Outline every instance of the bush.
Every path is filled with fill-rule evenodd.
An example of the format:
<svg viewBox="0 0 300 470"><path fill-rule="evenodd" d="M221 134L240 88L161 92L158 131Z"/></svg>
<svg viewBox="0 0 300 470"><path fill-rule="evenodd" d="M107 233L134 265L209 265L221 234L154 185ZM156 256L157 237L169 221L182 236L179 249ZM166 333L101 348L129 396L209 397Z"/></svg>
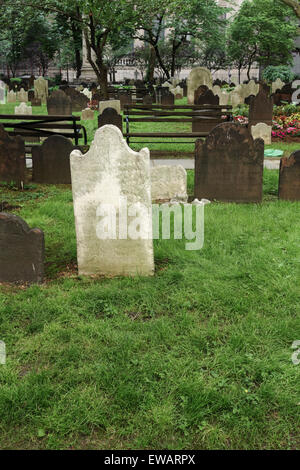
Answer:
<svg viewBox="0 0 300 470"><path fill-rule="evenodd" d="M289 116L295 113L299 112L299 108L297 105L286 103L288 104L286 104L282 106L277 106L275 105L273 109L273 115L275 116L279 116L283 115L285 116Z"/></svg>
<svg viewBox="0 0 300 470"><path fill-rule="evenodd" d="M263 73L263 79L264 79L269 82L274 82L278 78L287 83L288 83L295 79L295 75L292 71L288 66L267 66Z"/></svg>

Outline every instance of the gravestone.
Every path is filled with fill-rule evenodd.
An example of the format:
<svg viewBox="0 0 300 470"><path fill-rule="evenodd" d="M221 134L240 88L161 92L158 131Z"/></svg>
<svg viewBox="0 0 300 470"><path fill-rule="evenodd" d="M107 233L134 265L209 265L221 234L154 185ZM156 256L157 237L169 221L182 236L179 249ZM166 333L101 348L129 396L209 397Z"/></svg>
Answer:
<svg viewBox="0 0 300 470"><path fill-rule="evenodd" d="M25 102L22 102L20 105L15 107L14 109L15 115L32 115L32 108L31 106L27 106Z"/></svg>
<svg viewBox="0 0 300 470"><path fill-rule="evenodd" d="M286 157L282 158L280 162L279 181L279 198L284 200L295 201L300 201L300 150L297 150L290 155L290 157Z"/></svg>
<svg viewBox="0 0 300 470"><path fill-rule="evenodd" d="M16 93L12 90L8 92L7 95L7 102L10 103L16 102Z"/></svg>
<svg viewBox="0 0 300 470"><path fill-rule="evenodd" d="M251 127L251 132L253 139L255 139L259 138L263 139L265 145L267 145L271 144L272 127L267 125L266 123L259 123Z"/></svg>
<svg viewBox="0 0 300 470"><path fill-rule="evenodd" d="M153 103L153 96L151 95L144 95L143 98L143 104L148 105L152 105Z"/></svg>
<svg viewBox="0 0 300 470"><path fill-rule="evenodd" d="M31 106L34 107L38 107L42 105L41 99L39 98L35 98L35 97L31 99Z"/></svg>
<svg viewBox="0 0 300 470"><path fill-rule="evenodd" d="M188 77L187 82L187 92L188 104L193 104L194 102L194 92L202 85L206 85L210 90L212 87L212 82L213 84L212 76L209 70L203 67L195 67L197 68L193 68Z"/></svg>
<svg viewBox="0 0 300 470"><path fill-rule="evenodd" d="M269 96L266 90L262 88L256 96L250 100L249 117L249 127L257 124L258 123L263 122L272 127L273 107L273 98Z"/></svg>
<svg viewBox="0 0 300 470"><path fill-rule="evenodd" d="M274 82L272 82L272 93L276 93L277 90L281 90L284 87L285 83L279 78Z"/></svg>
<svg viewBox="0 0 300 470"><path fill-rule="evenodd" d="M29 101L31 102L34 97L34 90L29 90L28 93L28 101Z"/></svg>
<svg viewBox="0 0 300 470"><path fill-rule="evenodd" d="M81 90L81 93L83 93L90 101L92 98L92 92L87 88L83 88L85 89ZM80 91L80 90L76 90L79 91Z"/></svg>
<svg viewBox="0 0 300 470"><path fill-rule="evenodd" d="M130 93L126 92L120 92L119 91L118 96L120 103L121 109L124 109L124 106L127 105L131 105L132 103L132 97Z"/></svg>
<svg viewBox="0 0 300 470"><path fill-rule="evenodd" d="M106 108L110 108L115 109L118 114L122 113L121 112L121 105L119 100L108 100L104 101L100 101L99 104L99 112L101 115Z"/></svg>
<svg viewBox="0 0 300 470"><path fill-rule="evenodd" d="M70 97L65 94L62 90L56 90L51 93L47 100L47 107L48 115L64 115L68 116L72 115L72 103Z"/></svg>
<svg viewBox="0 0 300 470"><path fill-rule="evenodd" d="M150 164L149 149L142 149L139 153L135 152L128 147L119 129L113 126L106 126L97 130L89 151L84 155L79 151L73 151L71 155L71 170L77 245L78 270L80 275L153 275L154 267L152 231Z"/></svg>
<svg viewBox="0 0 300 470"><path fill-rule="evenodd" d="M70 163L70 153L77 148L73 146L71 141L63 136L53 135L46 139L41 146L36 146L32 148L32 159L33 167L32 180L35 182L45 184L71 184Z"/></svg>
<svg viewBox="0 0 300 470"><path fill-rule="evenodd" d="M81 112L82 110L87 108L89 100L83 93L77 91L73 88L69 87L64 90L65 93L70 97L72 105L72 111L75 112Z"/></svg>
<svg viewBox="0 0 300 470"><path fill-rule="evenodd" d="M17 101L18 101L26 103L28 102L28 93L23 89L25 88L20 88L22 89L18 92L17 93Z"/></svg>
<svg viewBox="0 0 300 470"><path fill-rule="evenodd" d="M35 98L39 98L40 99L42 104L46 104L48 95L48 81L43 78L44 77L40 77L36 80L34 80L34 92Z"/></svg>
<svg viewBox="0 0 300 470"><path fill-rule="evenodd" d="M118 114L116 110L112 108L105 108L102 114L99 114L98 119L98 128L100 128L106 125L112 125L118 127L121 132L122 132L122 115Z"/></svg>
<svg viewBox="0 0 300 470"><path fill-rule="evenodd" d="M169 166L165 165L155 166L151 168L151 193L152 201L162 201L166 202L171 200L175 200L179 202L187 202L188 197L187 192L187 171L180 165Z"/></svg>
<svg viewBox="0 0 300 470"><path fill-rule="evenodd" d="M0 123L0 181L4 181L9 182L13 181L17 183L19 187L23 186L25 179L25 171L26 167L25 158L25 145L23 140L20 136L10 137L4 129L3 125Z"/></svg>
<svg viewBox="0 0 300 470"><path fill-rule="evenodd" d="M94 111L92 109L88 108L87 108L83 110L81 115L81 119L84 120L93 120L94 118Z"/></svg>
<svg viewBox="0 0 300 470"><path fill-rule="evenodd" d="M215 200L230 202L261 202L262 198L263 169L264 155L264 142L260 139L254 140L251 135L250 130L235 123L224 123L215 127L203 143L202 139L196 142L195 163L195 197L199 199L205 198L211 200Z"/></svg>
<svg viewBox="0 0 300 470"><path fill-rule="evenodd" d="M39 283L43 282L44 270L44 233L39 229L30 229L25 221L16 215L3 213L0 213L0 282L25 283Z"/></svg>
<svg viewBox="0 0 300 470"><path fill-rule="evenodd" d="M160 103L163 105L174 105L174 96L167 87L163 87L161 88L161 92L160 99L161 99Z"/></svg>
<svg viewBox="0 0 300 470"><path fill-rule="evenodd" d="M1 79L0 81L0 104L5 104L6 102L6 86L5 81L4 83Z"/></svg>
<svg viewBox="0 0 300 470"><path fill-rule="evenodd" d="M200 94L196 93L199 89L196 91L195 92L195 100L194 104L197 105L207 105L205 104L214 105L219 105L219 96L215 95L214 94L211 89L207 89L204 93Z"/></svg>

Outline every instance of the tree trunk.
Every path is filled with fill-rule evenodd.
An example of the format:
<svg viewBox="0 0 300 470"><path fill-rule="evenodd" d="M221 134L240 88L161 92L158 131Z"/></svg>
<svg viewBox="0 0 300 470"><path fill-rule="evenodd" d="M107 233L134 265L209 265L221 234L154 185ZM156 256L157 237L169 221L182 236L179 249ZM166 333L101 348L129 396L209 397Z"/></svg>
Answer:
<svg viewBox="0 0 300 470"><path fill-rule="evenodd" d="M166 77L167 81L168 80L170 79L170 75L169 72L164 65L161 58L159 50L157 45L155 45L154 48L157 59L160 66L163 72Z"/></svg>
<svg viewBox="0 0 300 470"><path fill-rule="evenodd" d="M155 63L156 56L155 51L152 45L150 45L150 52L148 68L148 79L150 83L154 83L154 79Z"/></svg>

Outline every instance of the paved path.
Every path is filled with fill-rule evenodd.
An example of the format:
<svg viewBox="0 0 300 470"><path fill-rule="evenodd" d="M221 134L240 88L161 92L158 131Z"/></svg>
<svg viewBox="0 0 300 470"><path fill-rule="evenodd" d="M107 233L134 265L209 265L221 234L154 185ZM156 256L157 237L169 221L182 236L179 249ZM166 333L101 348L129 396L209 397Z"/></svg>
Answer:
<svg viewBox="0 0 300 470"><path fill-rule="evenodd" d="M181 165L186 169L194 169L194 159L158 159L153 158L151 161L152 166L169 165ZM264 159L264 167L268 169L271 169L278 170L280 165L280 159L270 158L272 159Z"/></svg>

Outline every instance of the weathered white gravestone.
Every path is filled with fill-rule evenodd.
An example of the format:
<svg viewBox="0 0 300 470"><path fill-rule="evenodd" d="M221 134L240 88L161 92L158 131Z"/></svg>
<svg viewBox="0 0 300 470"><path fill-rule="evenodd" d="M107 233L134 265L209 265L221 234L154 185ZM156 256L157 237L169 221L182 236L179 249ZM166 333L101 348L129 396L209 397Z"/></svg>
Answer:
<svg viewBox="0 0 300 470"><path fill-rule="evenodd" d="M151 189L152 201L164 201L175 200L179 202L187 202L188 198L187 191L187 173L185 169L180 165L169 166L167 165L160 166L156 166L151 168Z"/></svg>
<svg viewBox="0 0 300 470"><path fill-rule="evenodd" d="M32 115L32 108L31 106L27 106L26 103L23 102L19 104L21 105L15 107L15 114L18 115Z"/></svg>
<svg viewBox="0 0 300 470"><path fill-rule="evenodd" d="M253 139L255 139L259 138L263 139L265 144L271 144L272 127L268 125L265 123L259 123L254 126L251 126L251 131Z"/></svg>
<svg viewBox="0 0 300 470"><path fill-rule="evenodd" d="M188 77L187 82L187 92L188 104L193 104L194 102L194 92L202 85L206 85L210 90L212 87L213 80L210 72L207 68L203 67L195 67L197 68L193 68Z"/></svg>
<svg viewBox="0 0 300 470"><path fill-rule="evenodd" d="M12 90L8 92L7 95L7 102L9 103L16 102L16 93Z"/></svg>
<svg viewBox="0 0 300 470"><path fill-rule="evenodd" d="M47 103L48 91L48 81L43 78L44 77L40 77L36 80L34 80L34 92L35 98L40 99L42 104L46 104Z"/></svg>
<svg viewBox="0 0 300 470"><path fill-rule="evenodd" d="M28 93L23 89L25 88L20 88L22 89L18 92L17 93L17 99L18 101L27 103L28 101Z"/></svg>
<svg viewBox="0 0 300 470"><path fill-rule="evenodd" d="M278 90L281 90L285 84L280 78L277 78L275 82L272 82L272 93L275 93L277 89Z"/></svg>
<svg viewBox="0 0 300 470"><path fill-rule="evenodd" d="M107 100L105 101L100 101L99 104L99 114L102 114L105 109L107 108L111 108L116 110L119 115L121 111L121 107L120 100Z"/></svg>
<svg viewBox="0 0 300 470"><path fill-rule="evenodd" d="M73 151L70 156L72 185L77 243L78 270L80 275L152 275L154 270L152 230L151 189L150 172L150 158L148 149L143 149L137 153L129 148L120 131L116 126L106 125L97 130L89 151L84 155L78 150Z"/></svg>
<svg viewBox="0 0 300 470"><path fill-rule="evenodd" d="M6 102L6 84L2 81L0 79L0 104L5 104Z"/></svg>
<svg viewBox="0 0 300 470"><path fill-rule="evenodd" d="M94 118L94 111L92 109L88 108L87 108L83 110L81 115L81 119L84 120L93 120Z"/></svg>

